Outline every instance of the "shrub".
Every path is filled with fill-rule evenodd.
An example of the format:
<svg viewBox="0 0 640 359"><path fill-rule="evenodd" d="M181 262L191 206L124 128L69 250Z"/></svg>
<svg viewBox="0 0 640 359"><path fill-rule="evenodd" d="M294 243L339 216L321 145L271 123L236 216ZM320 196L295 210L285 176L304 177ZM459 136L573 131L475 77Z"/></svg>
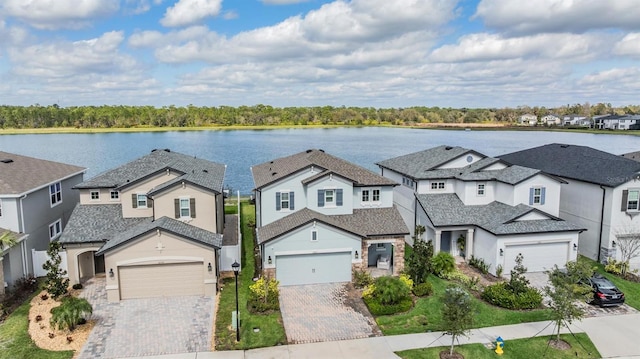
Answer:
<svg viewBox="0 0 640 359"><path fill-rule="evenodd" d="M408 298L411 290L407 284L398 278L387 276L377 278L374 282L373 291L371 297L381 304L388 305L398 304L407 298Z"/></svg>
<svg viewBox="0 0 640 359"><path fill-rule="evenodd" d="M609 257L607 260L607 263L604 268L606 272L611 273L617 275L622 275L622 273L626 273L629 267L629 262L619 261L613 258Z"/></svg>
<svg viewBox="0 0 640 359"><path fill-rule="evenodd" d="M455 259L450 253L446 252L440 252L432 258L432 267L433 271L437 276L442 277L447 274L455 270Z"/></svg>
<svg viewBox="0 0 640 359"><path fill-rule="evenodd" d="M66 329L72 332L75 328L85 316L92 313L92 306L85 298L66 297L62 299L60 306L51 309L52 316L50 322L51 326L55 328L56 327L61 330Z"/></svg>
<svg viewBox="0 0 640 359"><path fill-rule="evenodd" d="M414 286L413 290L413 294L419 297L425 297L431 295L433 292L433 288L430 282L424 282Z"/></svg>
<svg viewBox="0 0 640 359"><path fill-rule="evenodd" d="M78 290L83 288L83 285L81 283L77 283L72 286L72 287L74 290Z"/></svg>
<svg viewBox="0 0 640 359"><path fill-rule="evenodd" d="M498 265L496 268L496 275L498 278L502 278L503 270L504 269L502 265Z"/></svg>
<svg viewBox="0 0 640 359"><path fill-rule="evenodd" d="M409 291L412 291L414 286L414 283L412 279L411 280L407 274L401 274L399 278L409 289Z"/></svg>
<svg viewBox="0 0 640 359"><path fill-rule="evenodd" d="M356 288L363 288L373 283L373 279L370 274L365 270L360 269L362 270L354 270L352 275L353 277L353 283Z"/></svg>
<svg viewBox="0 0 640 359"><path fill-rule="evenodd" d="M279 283L277 280L271 278L266 280L262 277L249 286L249 295L248 306L251 311L260 313L272 310L279 310L279 291L278 287Z"/></svg>
<svg viewBox="0 0 640 359"><path fill-rule="evenodd" d="M374 290L375 290L375 285L373 284L369 284L371 285L366 286L364 290L363 289L362 297L365 298L372 298Z"/></svg>
<svg viewBox="0 0 640 359"><path fill-rule="evenodd" d="M430 273L432 273L431 262L434 252L432 241L424 241L421 237L425 230L425 227L418 225L415 229L415 235L413 236L414 244L409 256L405 262L406 271L410 278L417 284L424 282Z"/></svg>
<svg viewBox="0 0 640 359"><path fill-rule="evenodd" d="M515 259L516 264L510 272L510 279L508 283L508 286L511 291L516 294L524 293L528 290L529 286L529 280L523 274L527 272L527 268L523 264L523 257L520 252Z"/></svg>
<svg viewBox="0 0 640 359"><path fill-rule="evenodd" d="M53 241L49 245L47 252L49 258L43 265L43 267L47 272L44 286L48 293L55 299L56 299L68 293L69 279L64 276L68 273L64 270L60 269L60 263L63 262L59 253L62 249L62 245L57 241Z"/></svg>
<svg viewBox="0 0 640 359"><path fill-rule="evenodd" d="M371 297L367 298L363 298L363 299L368 308L371 313L376 316L385 315L390 315L409 311L413 305L413 301L410 297L404 298L399 302L395 304L383 304L376 298Z"/></svg>
<svg viewBox="0 0 640 359"><path fill-rule="evenodd" d="M472 290L476 291L480 290L479 283L479 277L470 277L460 271L456 269L455 270L446 274L442 276L442 278L450 281L454 281L459 283Z"/></svg>
<svg viewBox="0 0 640 359"><path fill-rule="evenodd" d="M526 287L525 291L518 293L513 292L510 288L508 283L504 282L488 286L484 290L481 296L486 301L497 306L509 309L532 309L540 307L542 300L541 294L535 288Z"/></svg>
<svg viewBox="0 0 640 359"><path fill-rule="evenodd" d="M481 273L486 274L487 274L490 268L490 265L485 262L482 258L477 258L472 255L468 262L470 266L477 268Z"/></svg>

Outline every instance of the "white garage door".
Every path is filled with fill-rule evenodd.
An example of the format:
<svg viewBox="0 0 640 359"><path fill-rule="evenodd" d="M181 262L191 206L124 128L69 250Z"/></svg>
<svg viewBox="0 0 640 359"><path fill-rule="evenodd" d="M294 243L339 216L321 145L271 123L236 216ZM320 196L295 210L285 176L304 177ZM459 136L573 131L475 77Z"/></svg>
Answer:
<svg viewBox="0 0 640 359"><path fill-rule="evenodd" d="M276 276L281 285L295 285L325 283L340 282L346 282L351 281L351 252L341 252L339 253L332 253L312 254L298 255L276 256Z"/></svg>
<svg viewBox="0 0 640 359"><path fill-rule="evenodd" d="M543 243L520 245L505 245L505 252L504 273L509 274L511 269L515 266L515 261L516 257L520 252L523 256L523 265L527 268L529 272L539 272L552 269L556 264L561 268L565 266L568 260L569 250L569 242L556 242L552 243Z"/></svg>
<svg viewBox="0 0 640 359"><path fill-rule="evenodd" d="M121 299L190 295L204 295L203 262L198 263L189 263L133 266L127 266L119 267L119 274Z"/></svg>

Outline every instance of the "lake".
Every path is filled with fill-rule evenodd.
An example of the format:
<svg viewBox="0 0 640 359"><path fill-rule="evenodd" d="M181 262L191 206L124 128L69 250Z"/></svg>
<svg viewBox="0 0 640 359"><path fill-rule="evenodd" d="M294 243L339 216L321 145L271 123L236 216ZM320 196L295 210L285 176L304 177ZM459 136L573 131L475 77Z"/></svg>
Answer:
<svg viewBox="0 0 640 359"><path fill-rule="evenodd" d="M254 186L249 167L275 158L289 155L312 148L318 148L379 173L375 162L441 145L462 146L490 156L494 156L550 143L563 143L588 146L615 154L621 154L640 150L640 140L639 136L537 131L478 131L388 128L376 127L352 128L320 129L228 130L121 133L5 135L0 135L0 150L45 159L68 163L86 167L85 180L105 171L142 156L157 148L168 148L174 151L207 159L228 165L224 185L248 195Z"/></svg>

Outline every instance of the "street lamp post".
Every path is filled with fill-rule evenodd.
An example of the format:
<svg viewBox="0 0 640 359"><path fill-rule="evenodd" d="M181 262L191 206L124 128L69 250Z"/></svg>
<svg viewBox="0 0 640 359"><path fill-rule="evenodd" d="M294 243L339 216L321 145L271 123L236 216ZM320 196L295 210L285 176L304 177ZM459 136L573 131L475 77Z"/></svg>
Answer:
<svg viewBox="0 0 640 359"><path fill-rule="evenodd" d="M239 310L238 289L238 276L240 268L240 264L236 261L233 261L235 262L231 265L233 269L235 278L236 301L236 338L238 342L240 341L239 322Z"/></svg>

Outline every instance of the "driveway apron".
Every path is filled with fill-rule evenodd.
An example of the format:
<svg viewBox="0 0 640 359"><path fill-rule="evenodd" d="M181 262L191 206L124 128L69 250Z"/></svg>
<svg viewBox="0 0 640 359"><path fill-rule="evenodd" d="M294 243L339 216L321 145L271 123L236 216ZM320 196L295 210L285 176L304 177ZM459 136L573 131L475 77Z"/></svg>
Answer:
<svg viewBox="0 0 640 359"><path fill-rule="evenodd" d="M92 318L97 320L96 325L89 337L79 356L80 359L115 358L182 353L210 350L214 302L213 298L193 296L168 297L125 300L118 303L107 303L104 278L93 278L86 284L81 296L86 298L93 306Z"/></svg>
<svg viewBox="0 0 640 359"><path fill-rule="evenodd" d="M364 338L374 336L375 321L355 310L347 304L347 294L346 283L330 283L328 284L319 284L295 286L284 286L280 288L280 307L286 333L289 343L306 343Z"/></svg>

